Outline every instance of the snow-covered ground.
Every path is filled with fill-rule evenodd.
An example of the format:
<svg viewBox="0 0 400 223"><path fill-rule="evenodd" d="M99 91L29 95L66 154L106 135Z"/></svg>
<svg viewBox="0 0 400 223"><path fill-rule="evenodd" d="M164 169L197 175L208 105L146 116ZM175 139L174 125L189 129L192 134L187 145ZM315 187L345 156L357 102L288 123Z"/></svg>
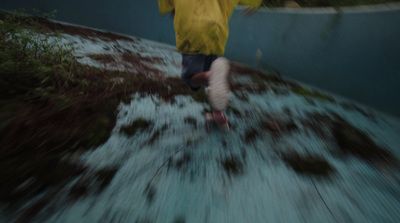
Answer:
<svg viewBox="0 0 400 223"><path fill-rule="evenodd" d="M247 99L231 94L231 108L226 113L231 127L230 131L223 132L205 122L203 109L210 109L207 104L194 101L190 96L177 95L174 103L166 102L156 96L134 94L130 103L119 106L116 126L109 140L98 148L81 155L79 160L94 170L106 167L119 168L111 182L101 193L89 195L59 209L54 210L38 221L55 222L228 222L316 222L400 222L400 177L398 165L391 161L374 163L356 156L346 156L336 153L339 147L328 130L322 138L318 131L330 125L328 121L313 119L313 114L325 115L333 120L343 120L366 134L378 145L390 153L395 161L400 159L400 120L379 114L373 110L334 96L335 102L304 97L274 83L267 83L271 90L258 93L243 90L239 93ZM146 65L159 71L158 75L180 76L181 57L174 47L143 39L119 40L84 39L80 36L61 34L64 41L73 43L79 62L106 69L137 72L137 66L124 60L121 55L127 52L138 57L150 58ZM329 175L318 176L297 172L283 160L286 153L294 153L301 155L312 155L320 157L333 168ZM153 123L150 129L128 136L119 132L120 128L128 125L138 118L146 119ZM251 87L255 84L250 77L232 73L232 81L243 83ZM114 61L105 63L92 59L94 54L113 55ZM311 128L312 124L321 126L316 131ZM285 94L272 89L283 88ZM279 129L273 129L277 124Z"/></svg>

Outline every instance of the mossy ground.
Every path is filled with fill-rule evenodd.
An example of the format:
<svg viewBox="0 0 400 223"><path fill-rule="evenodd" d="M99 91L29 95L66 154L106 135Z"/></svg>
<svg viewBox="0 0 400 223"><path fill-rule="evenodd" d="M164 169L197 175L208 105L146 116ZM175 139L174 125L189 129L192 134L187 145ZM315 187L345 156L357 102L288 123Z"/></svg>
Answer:
<svg viewBox="0 0 400 223"><path fill-rule="evenodd" d="M129 101L129 95L135 92L157 95L167 101L173 101L175 95L183 94L190 95L191 91L177 78L154 79L144 75L145 70L140 70L136 73L109 71L79 64L72 54L73 48L66 44L61 44L58 40L49 42L49 38L54 38L54 31L59 28L65 32L77 33L82 36L110 40L123 38L115 34L98 32L94 36L91 30L75 28L53 23L41 17L30 17L18 14L1 13L0 36L0 112L0 133L3 137L0 142L0 157L1 161L0 179L1 183L0 202L6 203L10 207L16 207L43 191L64 186L71 179L79 176L85 171L85 167L63 158L65 155L94 148L106 142L115 126L117 106L122 102ZM114 60L108 55L90 55L94 59L107 63ZM110 181L109 174L99 173L101 187L105 187ZM136 126L128 130L129 134L147 126L144 122L139 123L135 122ZM76 185L73 195L79 194L85 191L83 186ZM123 78L123 83L115 83L114 78ZM35 35L40 32L42 36ZM47 203L41 200L41 204Z"/></svg>
<svg viewBox="0 0 400 223"><path fill-rule="evenodd" d="M69 154L95 148L107 141L116 122L116 110L119 103L129 102L131 93L137 93L157 96L165 101L173 103L175 95L187 95L199 102L207 102L207 97L203 89L194 93L177 77L161 77L158 70L150 68L146 63L157 62L157 59L136 56L130 52L126 52L122 57L136 66L136 73L105 70L80 64L73 55L73 47L67 44L60 44L58 32L81 36L96 41L96 38L109 41L119 39L134 41L133 39L110 33L95 31L54 23L42 17L30 17L18 13L14 14L0 13L1 26L0 47L0 106L0 133L3 137L0 142L0 159L7 161L1 163L0 178L1 183L0 202L4 202L11 207L16 207L44 190L61 187L74 178L79 177L86 171L85 167L63 157ZM123 127L120 131L128 135L151 128L152 123L146 120L135 120L132 125ZM86 179L76 184L71 191L72 196L84 196L88 189ZM115 63L114 56L106 54L90 54L89 57L104 64ZM148 143L153 143L162 134L156 130ZM104 180L93 180L103 187L110 182L108 178ZM14 189L25 183L27 187L20 190ZM115 78L124 80L116 83ZM49 38L57 39L49 43ZM43 36L37 37L37 32ZM113 174L117 171L112 169Z"/></svg>

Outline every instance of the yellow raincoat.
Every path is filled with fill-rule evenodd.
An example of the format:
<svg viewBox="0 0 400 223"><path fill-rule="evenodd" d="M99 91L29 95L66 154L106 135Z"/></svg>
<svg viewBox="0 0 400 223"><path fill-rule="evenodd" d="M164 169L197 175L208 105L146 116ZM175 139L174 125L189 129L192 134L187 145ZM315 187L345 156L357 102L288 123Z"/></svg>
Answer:
<svg viewBox="0 0 400 223"><path fill-rule="evenodd" d="M229 33L228 22L236 5L241 4L250 6L259 9L262 0L158 0L160 14L166 14L174 10L175 10L174 24L176 39L176 45L179 52L186 54L223 55L224 53Z"/></svg>

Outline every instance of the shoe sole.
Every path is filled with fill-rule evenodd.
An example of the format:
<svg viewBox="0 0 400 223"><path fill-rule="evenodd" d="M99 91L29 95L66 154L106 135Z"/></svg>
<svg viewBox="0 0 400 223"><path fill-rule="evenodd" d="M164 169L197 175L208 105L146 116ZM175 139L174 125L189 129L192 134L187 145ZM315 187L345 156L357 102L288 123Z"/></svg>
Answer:
<svg viewBox="0 0 400 223"><path fill-rule="evenodd" d="M218 58L212 63L210 71L211 71L211 74L209 82L209 100L211 107L215 110L222 110L227 107L229 100L229 86L228 82L229 66L229 61L225 58L221 57Z"/></svg>

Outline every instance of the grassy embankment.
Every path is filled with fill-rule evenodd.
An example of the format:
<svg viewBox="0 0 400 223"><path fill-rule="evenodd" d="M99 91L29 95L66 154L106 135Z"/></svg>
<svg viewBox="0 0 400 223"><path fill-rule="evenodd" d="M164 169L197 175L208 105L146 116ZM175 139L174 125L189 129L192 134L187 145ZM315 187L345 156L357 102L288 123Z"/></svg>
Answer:
<svg viewBox="0 0 400 223"><path fill-rule="evenodd" d="M74 50L72 45L62 41L61 34L69 31L85 35L93 35L94 31L69 27L51 22L43 17L31 17L18 13L0 13L0 179L0 202L7 205L10 210L14 210L36 195L43 192L56 191L75 178L86 172L86 167L72 159L74 153L78 153L97 147L106 141L115 125L117 107L121 102L130 100L129 95L134 92L155 94L166 100L173 100L174 95L191 93L178 78L167 78L156 80L147 76L145 70L133 73L109 71L79 64L73 54ZM91 179L103 188L114 176L116 169L112 167L91 173ZM50 203L48 195L32 204L23 215L23 219L33 216ZM73 197L82 196L89 191L88 186L81 183L72 187L70 193ZM97 32L94 36L111 40L125 37L109 33ZM116 81L122 78L123 82Z"/></svg>

